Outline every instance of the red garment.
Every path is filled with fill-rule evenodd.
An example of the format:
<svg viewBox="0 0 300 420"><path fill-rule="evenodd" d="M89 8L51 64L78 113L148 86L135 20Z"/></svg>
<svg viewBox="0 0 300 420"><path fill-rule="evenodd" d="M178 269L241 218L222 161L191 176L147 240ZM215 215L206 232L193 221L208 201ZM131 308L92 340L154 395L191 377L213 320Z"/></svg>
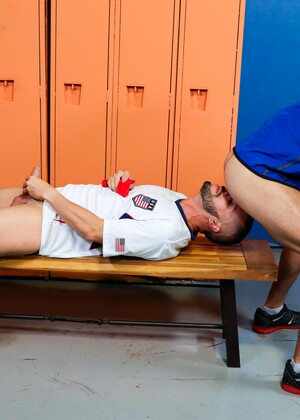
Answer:
<svg viewBox="0 0 300 420"><path fill-rule="evenodd" d="M135 180L129 179L123 182L121 179L120 181L117 188L117 193L124 197L128 196L131 184L135 183ZM102 186L104 187L108 187L108 180L106 179L102 181Z"/></svg>

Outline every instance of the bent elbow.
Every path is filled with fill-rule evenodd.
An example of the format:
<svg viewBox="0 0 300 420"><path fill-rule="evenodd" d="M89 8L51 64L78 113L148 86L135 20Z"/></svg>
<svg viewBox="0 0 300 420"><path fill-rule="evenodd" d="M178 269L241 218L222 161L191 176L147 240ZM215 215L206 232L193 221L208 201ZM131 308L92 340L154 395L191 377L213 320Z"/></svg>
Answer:
<svg viewBox="0 0 300 420"><path fill-rule="evenodd" d="M89 228L85 233L84 235L83 235L86 240L92 242L96 242L101 243L102 241L102 236L103 236L101 232L98 228Z"/></svg>

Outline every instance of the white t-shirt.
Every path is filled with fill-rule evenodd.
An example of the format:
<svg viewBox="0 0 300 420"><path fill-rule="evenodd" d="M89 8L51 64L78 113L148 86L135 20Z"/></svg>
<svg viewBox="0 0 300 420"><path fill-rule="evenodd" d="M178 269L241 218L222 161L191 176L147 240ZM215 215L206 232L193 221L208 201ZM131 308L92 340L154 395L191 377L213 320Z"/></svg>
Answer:
<svg viewBox="0 0 300 420"><path fill-rule="evenodd" d="M151 260L160 260L175 257L183 247L187 246L193 235L188 226L179 202L186 197L179 193L161 187L147 185L134 187L125 198L107 188L96 185L70 185L57 189L61 194L71 201L89 210L104 220L103 244L96 244L86 240L70 228L60 217L47 202L44 202L41 247L38 254L53 257L68 258L103 254L104 258L119 255L133 256Z"/></svg>

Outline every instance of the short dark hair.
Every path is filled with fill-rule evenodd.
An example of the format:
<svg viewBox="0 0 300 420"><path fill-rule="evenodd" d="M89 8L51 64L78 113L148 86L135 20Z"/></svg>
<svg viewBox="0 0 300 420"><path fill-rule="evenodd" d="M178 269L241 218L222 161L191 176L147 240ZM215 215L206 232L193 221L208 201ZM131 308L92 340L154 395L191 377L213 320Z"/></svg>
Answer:
<svg viewBox="0 0 300 420"><path fill-rule="evenodd" d="M202 232L210 241L217 244L226 245L235 244L240 242L248 235L252 228L253 224L253 219L251 216L247 215L246 220L241 224L237 226L236 230L229 235L227 234L222 234L222 232L214 232L211 230L209 230Z"/></svg>

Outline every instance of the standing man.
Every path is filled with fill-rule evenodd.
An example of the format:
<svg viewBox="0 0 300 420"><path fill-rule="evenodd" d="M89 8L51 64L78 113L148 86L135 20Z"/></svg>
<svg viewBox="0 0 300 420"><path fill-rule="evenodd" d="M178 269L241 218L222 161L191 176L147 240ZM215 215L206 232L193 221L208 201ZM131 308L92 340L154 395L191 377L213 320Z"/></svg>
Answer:
<svg viewBox="0 0 300 420"><path fill-rule="evenodd" d="M263 308L256 311L253 326L254 330L261 333L270 333L282 328L300 328L300 313L288 309L284 303L287 294L300 272L300 102L281 111L267 122L257 131L235 147L225 161L225 178L228 189L235 202L256 220L278 241L284 246L279 266L279 274L278 281L272 287ZM285 391L300 394L300 332L293 358L287 361L281 385Z"/></svg>

